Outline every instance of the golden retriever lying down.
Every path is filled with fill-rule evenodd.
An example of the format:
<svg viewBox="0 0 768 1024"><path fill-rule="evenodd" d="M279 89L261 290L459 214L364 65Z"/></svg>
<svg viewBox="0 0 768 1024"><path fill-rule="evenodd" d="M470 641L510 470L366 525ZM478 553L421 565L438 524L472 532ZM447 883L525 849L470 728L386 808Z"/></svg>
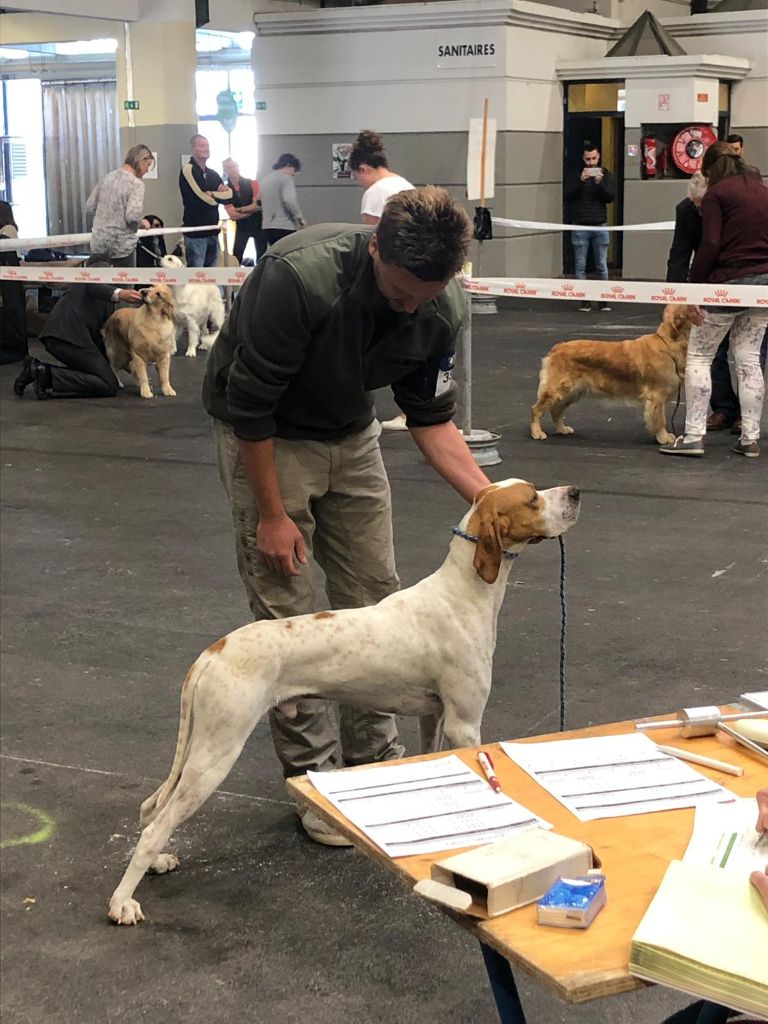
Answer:
<svg viewBox="0 0 768 1024"><path fill-rule="evenodd" d="M531 437L538 440L548 437L541 427L541 415L550 412L557 434L571 434L575 431L563 421L565 408L584 397L592 396L642 404L646 424L659 443L671 442L675 437L666 430L666 402L676 392L684 377L687 348L693 306L667 305L664 310L663 320L656 332L631 340L620 341L574 340L556 344L542 360L537 401L531 409Z"/></svg>
<svg viewBox="0 0 768 1024"><path fill-rule="evenodd" d="M160 378L162 394L171 397L177 395L171 385L169 374L171 357L176 348L173 314L173 297L170 287L160 284L142 290L144 304L137 308L122 308L111 315L102 330L108 359L115 374L120 370L127 370L132 373L139 387L141 398L152 398L153 394L149 383L148 366L155 363Z"/></svg>

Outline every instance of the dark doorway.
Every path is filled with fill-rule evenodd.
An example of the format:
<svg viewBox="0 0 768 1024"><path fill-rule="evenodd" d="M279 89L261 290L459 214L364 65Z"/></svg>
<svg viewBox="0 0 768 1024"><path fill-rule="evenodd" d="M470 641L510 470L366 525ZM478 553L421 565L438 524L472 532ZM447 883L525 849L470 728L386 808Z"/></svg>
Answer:
<svg viewBox="0 0 768 1024"><path fill-rule="evenodd" d="M624 144L624 114L615 110L598 110L586 112L577 112L568 109L568 88L566 88L563 167L563 218L565 223L571 223L572 213L565 199L565 187L569 176L580 173L583 166L582 155L585 142L590 142L600 150L602 163L614 177L616 192L614 201L608 208L608 224L623 224ZM620 276L623 262L623 237L621 232L611 233L611 242L608 254L608 263L611 276ZM573 259L569 232L563 232L563 269L565 274L573 274ZM595 269L588 264L587 270L590 274ZM601 84L601 92L610 83ZM580 85L580 97L585 87Z"/></svg>

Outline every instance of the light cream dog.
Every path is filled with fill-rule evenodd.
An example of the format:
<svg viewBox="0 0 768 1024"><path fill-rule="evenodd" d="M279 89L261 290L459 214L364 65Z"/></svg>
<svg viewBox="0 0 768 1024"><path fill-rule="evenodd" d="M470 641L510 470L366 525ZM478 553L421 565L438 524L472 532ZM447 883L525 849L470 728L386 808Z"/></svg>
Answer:
<svg viewBox="0 0 768 1024"><path fill-rule="evenodd" d="M142 398L153 398L148 373L148 365L155 364L160 378L162 395L172 397L177 395L170 382L170 365L171 357L176 348L173 315L173 299L170 287L160 284L142 290L143 304L140 308L126 308L118 310L109 317L102 331L108 358L113 371L126 370L132 373L137 382Z"/></svg>
<svg viewBox="0 0 768 1024"><path fill-rule="evenodd" d="M214 284L196 284L173 285L174 309L174 317L177 328L177 340L186 330L187 336L186 357L195 358L199 344L206 351L211 348L216 339L225 319L225 307L218 287ZM158 260L161 267L172 269L183 267L182 261L177 256L168 255Z"/></svg>
<svg viewBox="0 0 768 1024"><path fill-rule="evenodd" d="M446 561L432 576L369 607L255 622L230 633L203 652L189 671L182 687L180 725L175 757L169 777L141 806L142 834L126 872L110 900L108 915L117 924L137 924L144 916L133 894L147 869L162 873L179 866L175 857L162 851L175 827L191 816L225 779L258 721L271 707L312 695L368 709L433 718L443 712L446 744L451 748L479 745L481 718L490 692L497 620L513 558L530 542L558 536L575 524L579 511L579 489L563 486L538 492L530 482L509 480L483 488L459 528L466 535L453 538ZM432 736L431 748L438 749L442 736Z"/></svg>
<svg viewBox="0 0 768 1024"><path fill-rule="evenodd" d="M662 323L655 333L624 341L574 340L556 344L542 360L537 401L531 409L530 433L533 439L540 440L548 437L541 426L541 418L547 411L551 414L557 434L573 434L575 429L564 422L563 415L567 407L584 397L591 396L642 404L646 424L659 443L672 442L675 436L666 430L666 401L676 393L684 377L687 347L691 324L692 306L668 305L664 311Z"/></svg>

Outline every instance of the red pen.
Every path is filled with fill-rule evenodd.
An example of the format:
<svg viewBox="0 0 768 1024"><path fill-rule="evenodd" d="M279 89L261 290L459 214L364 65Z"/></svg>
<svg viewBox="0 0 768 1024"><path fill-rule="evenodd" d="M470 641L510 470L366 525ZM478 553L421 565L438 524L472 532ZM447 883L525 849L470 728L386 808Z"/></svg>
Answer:
<svg viewBox="0 0 768 1024"><path fill-rule="evenodd" d="M480 764L487 779L493 790L497 793L501 792L501 787L498 779L495 774L493 763L488 753L482 750L477 753L477 759Z"/></svg>

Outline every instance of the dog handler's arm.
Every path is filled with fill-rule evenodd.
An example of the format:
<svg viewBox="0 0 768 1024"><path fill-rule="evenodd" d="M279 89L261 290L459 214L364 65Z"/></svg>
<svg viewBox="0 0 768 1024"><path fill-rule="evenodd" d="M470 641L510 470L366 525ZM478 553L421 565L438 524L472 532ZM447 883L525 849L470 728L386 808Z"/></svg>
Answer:
<svg viewBox="0 0 768 1024"><path fill-rule="evenodd" d="M302 535L293 521L286 513L280 491L275 465L272 438L259 441L238 440L244 469L252 489L259 514L257 533L258 548L267 566L274 572L288 576L295 576L300 574L293 557L301 564L308 563Z"/></svg>
<svg viewBox="0 0 768 1024"><path fill-rule="evenodd" d="M431 426L411 427L410 432L414 440L432 467L469 503L473 501L477 493L491 482L475 461L468 446L453 421L449 421Z"/></svg>

